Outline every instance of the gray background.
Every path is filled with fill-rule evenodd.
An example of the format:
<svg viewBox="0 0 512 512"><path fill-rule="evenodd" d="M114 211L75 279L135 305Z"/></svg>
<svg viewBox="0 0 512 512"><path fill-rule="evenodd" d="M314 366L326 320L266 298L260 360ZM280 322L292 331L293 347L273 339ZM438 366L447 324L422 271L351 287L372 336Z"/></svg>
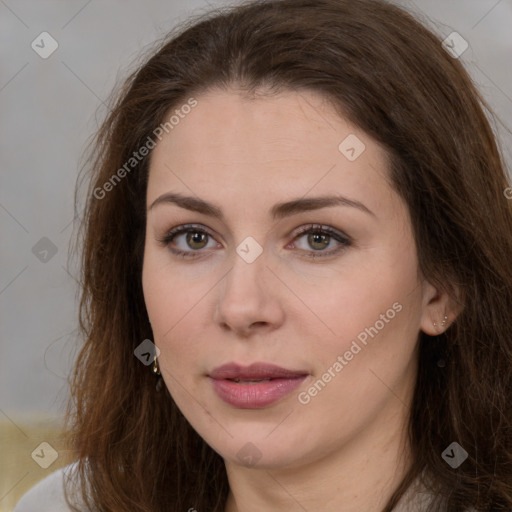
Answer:
<svg viewBox="0 0 512 512"><path fill-rule="evenodd" d="M109 95L117 80L125 76L141 50L189 15L226 3L210 1L153 0L148 2L119 0L42 1L38 0L0 0L0 156L1 160L0 227L2 236L0 269L0 420L22 421L39 415L58 417L63 413L67 394L67 378L76 350L77 311L75 269L68 265L67 250L73 231L73 193L81 156L88 138L97 126L96 112ZM401 2L444 37L456 30L469 42L470 47L461 57L481 91L505 125L512 127L512 0L419 0ZM40 58L30 45L42 31L48 31L58 42L59 48L47 59ZM57 247L57 253L46 262L41 261L31 250L42 237L47 237ZM507 161L511 161L511 135L499 127Z"/></svg>

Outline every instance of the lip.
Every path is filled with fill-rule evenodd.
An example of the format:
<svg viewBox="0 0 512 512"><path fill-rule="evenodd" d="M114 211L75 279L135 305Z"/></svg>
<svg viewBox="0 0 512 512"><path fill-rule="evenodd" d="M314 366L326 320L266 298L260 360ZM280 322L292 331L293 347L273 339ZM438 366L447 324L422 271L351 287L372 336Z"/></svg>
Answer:
<svg viewBox="0 0 512 512"><path fill-rule="evenodd" d="M245 367L232 362L215 369L208 375L212 383L213 388L219 397L225 402L235 407L243 409L254 409L263 408L276 402L298 387L306 378L309 374L305 371L290 370L266 363L255 363ZM252 379L272 379L268 381L251 383L242 383ZM229 379L240 379L240 383Z"/></svg>
<svg viewBox="0 0 512 512"><path fill-rule="evenodd" d="M295 378L308 375L309 372L302 370L290 370L272 364L257 362L248 366L244 366L233 363L229 363L216 368L208 375L213 379L255 379L284 379Z"/></svg>

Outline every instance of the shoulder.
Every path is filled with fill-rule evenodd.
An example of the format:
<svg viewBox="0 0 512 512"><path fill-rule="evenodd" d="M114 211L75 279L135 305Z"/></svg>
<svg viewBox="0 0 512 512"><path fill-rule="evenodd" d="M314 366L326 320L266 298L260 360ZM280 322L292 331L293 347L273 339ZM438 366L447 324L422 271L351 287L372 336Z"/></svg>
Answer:
<svg viewBox="0 0 512 512"><path fill-rule="evenodd" d="M64 484L76 465L76 462L58 470L45 477L29 490L21 499L15 507L13 512L72 512L72 510L66 502L64 494Z"/></svg>

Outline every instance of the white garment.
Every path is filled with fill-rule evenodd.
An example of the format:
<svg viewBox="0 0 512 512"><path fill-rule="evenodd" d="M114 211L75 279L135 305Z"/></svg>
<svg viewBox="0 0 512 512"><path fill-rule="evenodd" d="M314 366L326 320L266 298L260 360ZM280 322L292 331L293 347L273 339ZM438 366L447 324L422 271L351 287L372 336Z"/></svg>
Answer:
<svg viewBox="0 0 512 512"><path fill-rule="evenodd" d="M74 463L53 472L35 485L25 494L17 504L13 512L72 512L65 500L64 493L64 477L69 474L72 469L74 469L75 463Z"/></svg>
<svg viewBox="0 0 512 512"><path fill-rule="evenodd" d="M67 504L64 497L64 477L72 471L76 463L73 463L58 470L52 473L39 482L26 493L17 504L13 512L73 512ZM411 512L416 511L420 512L426 509L430 500L427 495L420 493L411 494L411 488L404 498L409 495L413 502L409 502L407 499L401 500L400 504L396 507L395 512ZM467 512L474 512L473 508Z"/></svg>

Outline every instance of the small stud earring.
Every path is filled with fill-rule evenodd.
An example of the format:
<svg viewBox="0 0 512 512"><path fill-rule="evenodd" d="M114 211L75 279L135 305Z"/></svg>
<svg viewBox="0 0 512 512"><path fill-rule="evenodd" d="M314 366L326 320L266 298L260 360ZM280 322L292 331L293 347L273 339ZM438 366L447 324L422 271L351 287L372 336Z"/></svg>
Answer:
<svg viewBox="0 0 512 512"><path fill-rule="evenodd" d="M446 325L448 320L448 316L445 315L443 321L441 322L441 326L443 329ZM434 328L436 328L438 327L436 322L434 319L433 324Z"/></svg>
<svg viewBox="0 0 512 512"><path fill-rule="evenodd" d="M156 391L158 392L161 390L162 386L162 381L161 372L158 364L157 357L155 354L151 371L156 378L157 376Z"/></svg>
<svg viewBox="0 0 512 512"><path fill-rule="evenodd" d="M155 354L152 369L153 374L157 376L160 376L161 374L158 363L157 358L157 357Z"/></svg>

